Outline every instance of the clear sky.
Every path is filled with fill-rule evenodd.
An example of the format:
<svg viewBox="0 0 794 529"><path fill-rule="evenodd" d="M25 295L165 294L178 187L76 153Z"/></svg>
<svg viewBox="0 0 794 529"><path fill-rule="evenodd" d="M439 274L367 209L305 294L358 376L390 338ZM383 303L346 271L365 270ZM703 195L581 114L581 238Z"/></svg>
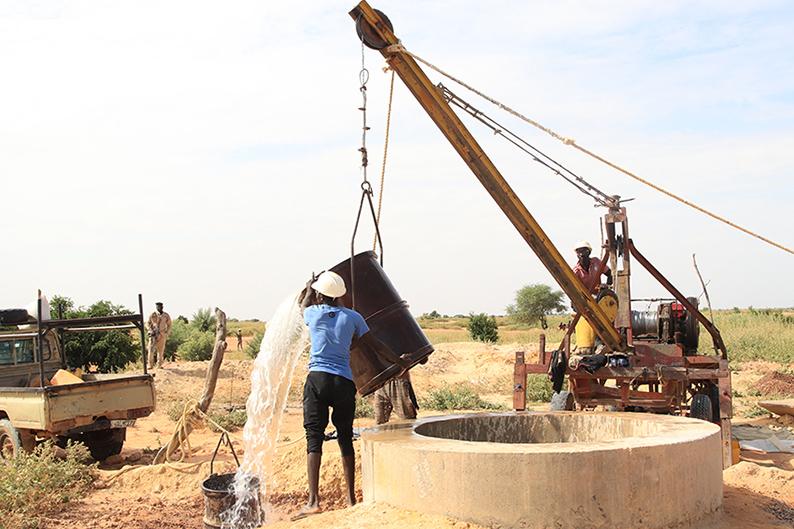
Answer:
<svg viewBox="0 0 794 529"><path fill-rule="evenodd" d="M19 306L33 299L36 288L73 297L80 305L104 298L133 307L140 291L149 305L161 299L172 314L190 314L200 306L220 306L231 316L266 319L284 296L301 287L309 275L347 258L359 194L360 95L357 83L362 51L348 12L355 2L194 1L0 1L0 183L2 191L2 306ZM786 1L379 1L372 4L387 13L405 46L519 110L651 180L789 246L794 245L794 31L794 5ZM402 84L397 79L383 214L386 271L415 313L502 312L522 284L554 281ZM794 306L794 257L713 221L610 170L459 90L461 94L609 193L637 199L628 204L632 235L638 247L687 295L701 293L690 256L695 252L715 307ZM585 238L598 245L600 208L570 186L468 120L464 120L564 255L573 263L575 242ZM379 174L388 84L381 55L368 49L371 177ZM664 292L635 267L634 296L657 296ZM369 224L356 248L372 247Z"/></svg>

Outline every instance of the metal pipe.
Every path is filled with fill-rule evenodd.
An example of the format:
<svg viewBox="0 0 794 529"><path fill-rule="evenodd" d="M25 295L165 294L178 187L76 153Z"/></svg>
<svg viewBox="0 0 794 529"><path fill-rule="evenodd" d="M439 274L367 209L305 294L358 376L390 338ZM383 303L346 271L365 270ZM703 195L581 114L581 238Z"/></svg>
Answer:
<svg viewBox="0 0 794 529"><path fill-rule="evenodd" d="M61 365L64 370L67 369L67 362L65 352L63 336L64 338L64 329L59 329L57 334L58 336L58 345L60 353L61 361ZM63 302L59 301L57 311L59 321L63 319Z"/></svg>
<svg viewBox="0 0 794 529"><path fill-rule="evenodd" d="M143 370L144 374L148 374L147 365L147 361L145 341L144 321L143 316L143 307L142 294L138 293L138 298L140 321L140 328L139 326L141 341L141 348L142 354Z"/></svg>
<svg viewBox="0 0 794 529"><path fill-rule="evenodd" d="M40 385L43 389L45 385L44 363L43 352L43 335L41 329L42 313L41 291L39 288L37 299L37 349L39 357Z"/></svg>
<svg viewBox="0 0 794 529"><path fill-rule="evenodd" d="M93 327L68 327L61 329L69 332L88 332L103 331L122 330L126 329L139 328L139 325L135 324L127 324L123 325L109 325Z"/></svg>

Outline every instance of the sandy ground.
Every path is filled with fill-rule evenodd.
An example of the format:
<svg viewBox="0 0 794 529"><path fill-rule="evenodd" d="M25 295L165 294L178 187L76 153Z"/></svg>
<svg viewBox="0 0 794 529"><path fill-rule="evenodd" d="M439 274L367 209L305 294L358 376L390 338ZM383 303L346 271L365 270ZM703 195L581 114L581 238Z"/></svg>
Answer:
<svg viewBox="0 0 794 529"><path fill-rule="evenodd" d="M70 505L61 513L47 517L40 526L44 528L151 529L202 528L203 505L200 484L210 474L209 463L219 435L207 429L195 430L190 439L193 451L181 464L148 466L157 447L169 439L175 425L166 415L167 407L200 396L207 362L168 363L156 375L159 409L151 416L140 420L130 429L122 456L127 459L114 465L101 464L96 489L83 499ZM304 366L296 372L290 403L281 429L274 474L265 488L269 499L268 525L274 528L357 528L402 529L412 528L477 529L476 525L440 516L427 515L378 504L360 504L352 508L344 508L340 455L336 443L326 443L321 480L324 513L295 522L288 521L306 499L305 460L299 390L306 370ZM716 526L721 529L748 529L794 527L794 457L759 455L744 452L742 462L724 472L725 494L724 513ZM466 343L440 344L428 363L411 371L418 395L434 386L465 381L481 389L482 396L509 405L515 346ZM251 360L225 360L212 409L243 405L248 392ZM745 367L735 378L737 388L750 385L775 366L759 365ZM231 471L235 467L231 455L223 448L216 461L216 469ZM237 454L243 451L239 431L234 434ZM356 426L364 427L372 423L371 419L357 419Z"/></svg>

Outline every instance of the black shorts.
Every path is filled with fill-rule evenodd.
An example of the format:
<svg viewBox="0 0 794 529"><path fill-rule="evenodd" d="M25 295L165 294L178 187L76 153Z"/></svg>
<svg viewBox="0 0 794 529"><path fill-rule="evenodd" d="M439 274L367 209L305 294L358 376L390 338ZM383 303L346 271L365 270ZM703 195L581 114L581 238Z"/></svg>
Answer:
<svg viewBox="0 0 794 529"><path fill-rule="evenodd" d="M353 422L355 413L356 389L352 381L344 377L324 372L312 371L308 374L304 387L303 400L304 426L307 442L307 453L322 453L322 446L329 417L329 408L334 409L330 417L336 429L341 453L345 456L353 454Z"/></svg>

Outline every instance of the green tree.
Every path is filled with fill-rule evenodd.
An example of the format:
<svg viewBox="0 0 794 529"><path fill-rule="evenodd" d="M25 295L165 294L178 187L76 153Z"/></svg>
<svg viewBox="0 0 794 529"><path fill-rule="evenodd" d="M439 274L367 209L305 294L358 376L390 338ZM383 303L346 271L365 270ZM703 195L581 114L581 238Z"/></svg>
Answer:
<svg viewBox="0 0 794 529"><path fill-rule="evenodd" d="M466 325L470 336L473 340L493 343L498 341L498 326L495 318L484 313L477 314L471 313L468 321Z"/></svg>
<svg viewBox="0 0 794 529"><path fill-rule="evenodd" d="M216 323L216 319L211 309L209 308L200 308L192 315L190 325L203 332L215 330Z"/></svg>
<svg viewBox="0 0 794 529"><path fill-rule="evenodd" d="M506 308L507 315L519 323L530 324L539 322L544 330L548 327L546 316L555 312L560 312L566 309L563 291L553 291L549 286L542 284L530 284L517 291L515 302Z"/></svg>
<svg viewBox="0 0 794 529"><path fill-rule="evenodd" d="M260 332L256 332L253 337L251 341L245 346L245 352L249 358L256 358L260 350L261 344L264 334L265 333Z"/></svg>
<svg viewBox="0 0 794 529"><path fill-rule="evenodd" d="M79 367L87 370L91 366L96 366L99 372L115 372L140 359L140 345L133 340L132 332L127 331L103 331L95 332L65 333L63 347L68 367L75 368ZM105 300L99 301L88 307L75 307L74 303L70 298L57 295L52 298L51 305L51 315L57 318L58 306L62 307L64 318L74 318L97 317L133 314L124 307Z"/></svg>

